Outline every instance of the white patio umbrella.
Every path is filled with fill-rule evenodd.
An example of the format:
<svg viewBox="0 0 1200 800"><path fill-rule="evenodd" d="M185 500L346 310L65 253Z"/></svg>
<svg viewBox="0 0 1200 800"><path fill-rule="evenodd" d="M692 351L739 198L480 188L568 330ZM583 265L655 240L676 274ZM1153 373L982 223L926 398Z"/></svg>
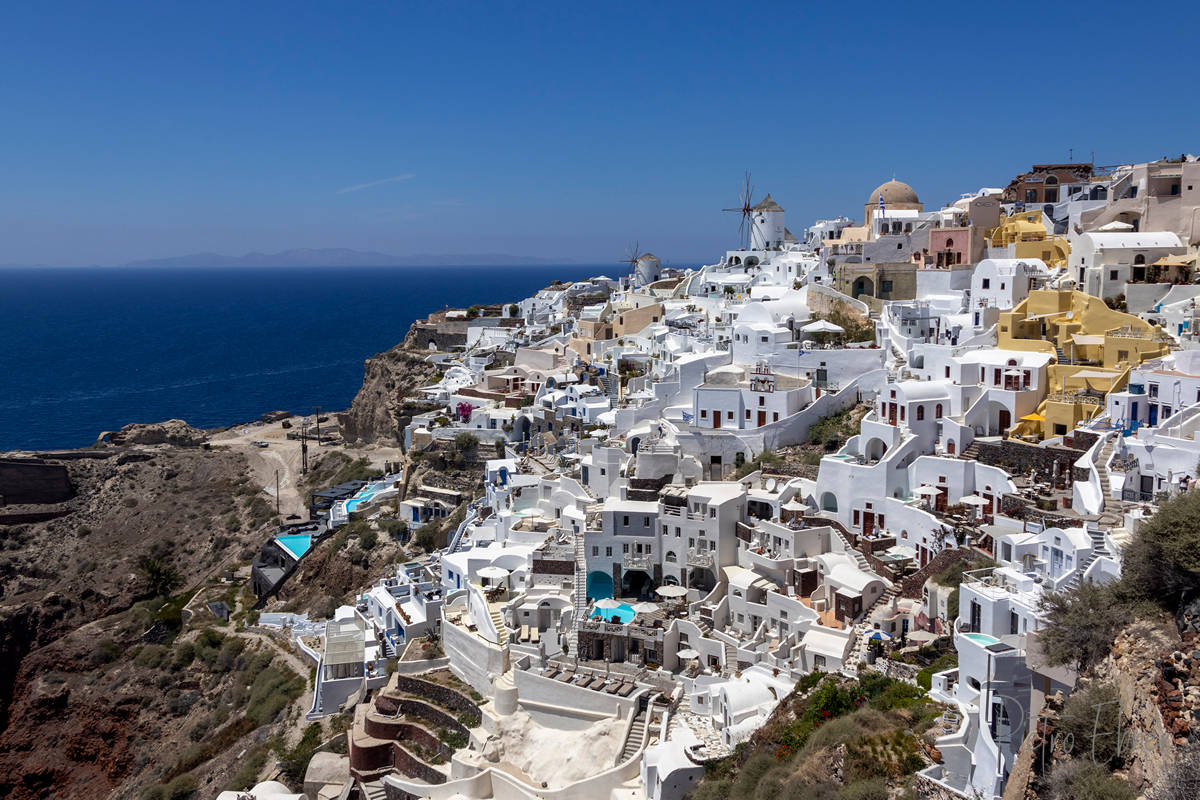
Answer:
<svg viewBox="0 0 1200 800"><path fill-rule="evenodd" d="M646 614L653 613L659 610L658 604L651 602L640 602L631 606L635 612L641 614Z"/></svg>
<svg viewBox="0 0 1200 800"><path fill-rule="evenodd" d="M669 584L657 588L656 592L660 597L669 598L677 598L686 596L688 592L687 588L682 586Z"/></svg>
<svg viewBox="0 0 1200 800"><path fill-rule="evenodd" d="M700 657L700 653L694 649L688 648L689 649L684 649L677 652L677 657L681 660L693 660Z"/></svg>
<svg viewBox="0 0 1200 800"><path fill-rule="evenodd" d="M498 566L491 565L482 568L477 571L477 576L486 580L493 581L498 581L507 579L510 573L508 570Z"/></svg>
<svg viewBox="0 0 1200 800"><path fill-rule="evenodd" d="M1129 223L1117 220L1113 220L1097 229L1102 232L1123 231L1129 231L1133 230L1133 225Z"/></svg>
<svg viewBox="0 0 1200 800"><path fill-rule="evenodd" d="M913 491L914 495L929 497L935 497L942 491L937 488L927 484L924 484Z"/></svg>
<svg viewBox="0 0 1200 800"><path fill-rule="evenodd" d="M801 331L807 333L845 333L844 328L826 320L817 320L802 326Z"/></svg>
<svg viewBox="0 0 1200 800"><path fill-rule="evenodd" d="M970 505L978 507L988 506L990 502L975 494L971 494L960 498L958 502L961 504Z"/></svg>
<svg viewBox="0 0 1200 800"><path fill-rule="evenodd" d="M603 598L595 602L594 607L603 610L611 610L620 607L623 603L613 598Z"/></svg>

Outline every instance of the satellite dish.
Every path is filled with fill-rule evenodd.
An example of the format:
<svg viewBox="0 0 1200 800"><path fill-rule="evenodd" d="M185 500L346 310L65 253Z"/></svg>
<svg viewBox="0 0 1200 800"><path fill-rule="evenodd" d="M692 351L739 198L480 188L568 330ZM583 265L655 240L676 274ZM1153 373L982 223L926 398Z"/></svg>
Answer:
<svg viewBox="0 0 1200 800"><path fill-rule="evenodd" d="M770 492L774 492L776 488L777 484L777 480L774 478L768 478L765 485L766 491Z"/></svg>

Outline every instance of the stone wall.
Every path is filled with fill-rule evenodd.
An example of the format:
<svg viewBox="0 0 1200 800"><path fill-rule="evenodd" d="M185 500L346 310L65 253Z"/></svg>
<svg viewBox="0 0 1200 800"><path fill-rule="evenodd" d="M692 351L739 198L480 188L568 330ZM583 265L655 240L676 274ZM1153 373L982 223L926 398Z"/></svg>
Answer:
<svg viewBox="0 0 1200 800"><path fill-rule="evenodd" d="M464 735L469 735L469 731L457 718L446 711L423 701L412 698L396 697L385 694L380 696L375 700L375 705L379 712L386 716L394 715L398 712L427 722L434 727L446 728ZM480 713L476 707L476 715ZM476 725L480 719L476 717Z"/></svg>
<svg viewBox="0 0 1200 800"><path fill-rule="evenodd" d="M900 596L912 599L921 599L923 586L930 577L944 570L956 562L967 560L974 561L982 556L969 548L946 548L937 554L934 558L918 571L900 581L899 585L900 591Z"/></svg>
<svg viewBox="0 0 1200 800"><path fill-rule="evenodd" d="M32 459L2 459L0 463L0 505L31 504L47 504L67 501L76 495L65 466Z"/></svg>
<svg viewBox="0 0 1200 800"><path fill-rule="evenodd" d="M437 683L410 676L396 674L393 677L396 690L420 696L427 697L439 705L467 715L471 717L473 727L479 725L482 718L480 708L471 698L455 690Z"/></svg>
<svg viewBox="0 0 1200 800"><path fill-rule="evenodd" d="M1014 475L1027 475L1031 469L1037 469L1039 482L1047 482L1053 473L1054 464L1058 463L1059 488L1067 488L1069 484L1067 475L1073 479L1072 464L1084 455L1084 451L1068 447L1052 446L1039 446L1013 439L1006 439L999 442L976 441L978 450L977 459L980 463L1001 467Z"/></svg>

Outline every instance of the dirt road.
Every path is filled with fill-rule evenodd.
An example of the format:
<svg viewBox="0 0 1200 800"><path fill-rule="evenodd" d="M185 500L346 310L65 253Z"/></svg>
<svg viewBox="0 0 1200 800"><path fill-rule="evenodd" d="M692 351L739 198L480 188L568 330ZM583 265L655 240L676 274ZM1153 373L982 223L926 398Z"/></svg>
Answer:
<svg viewBox="0 0 1200 800"><path fill-rule="evenodd" d="M211 440L214 445L226 446L245 455L255 480L272 499L276 494L276 472L278 476L280 512L284 519L293 514L307 518L307 498L297 489L301 476L301 442L287 439L288 430L279 423L263 423L259 422L236 427L213 436ZM397 447L368 446L364 447L347 447L340 445L318 446L316 442L308 441L309 464L326 452L337 449L353 458L367 458L373 466L382 466L384 462L402 460L402 451ZM293 418L294 430L299 428L300 418ZM267 442L267 447L255 446L256 441Z"/></svg>

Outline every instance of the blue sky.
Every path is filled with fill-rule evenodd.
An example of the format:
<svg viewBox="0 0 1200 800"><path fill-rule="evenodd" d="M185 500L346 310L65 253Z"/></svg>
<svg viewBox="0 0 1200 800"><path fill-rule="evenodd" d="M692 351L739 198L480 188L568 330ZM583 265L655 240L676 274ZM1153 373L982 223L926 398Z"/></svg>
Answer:
<svg viewBox="0 0 1200 800"><path fill-rule="evenodd" d="M298 247L347 247L407 254L500 252L614 262L632 240L676 263L710 260L736 242L736 220L719 209L735 204L742 173L751 169L759 195L772 191L797 233L815 217L860 214L867 193L894 172L932 206L984 185L1002 185L1030 163L1090 156L1105 164L1200 150L1200 110L1195 90L1200 57L1183 32L1196 29L1196 5L1015 4L733 4L334 3L75 4L10 6L0 37L0 263L89 264L209 251L235 254Z"/></svg>

